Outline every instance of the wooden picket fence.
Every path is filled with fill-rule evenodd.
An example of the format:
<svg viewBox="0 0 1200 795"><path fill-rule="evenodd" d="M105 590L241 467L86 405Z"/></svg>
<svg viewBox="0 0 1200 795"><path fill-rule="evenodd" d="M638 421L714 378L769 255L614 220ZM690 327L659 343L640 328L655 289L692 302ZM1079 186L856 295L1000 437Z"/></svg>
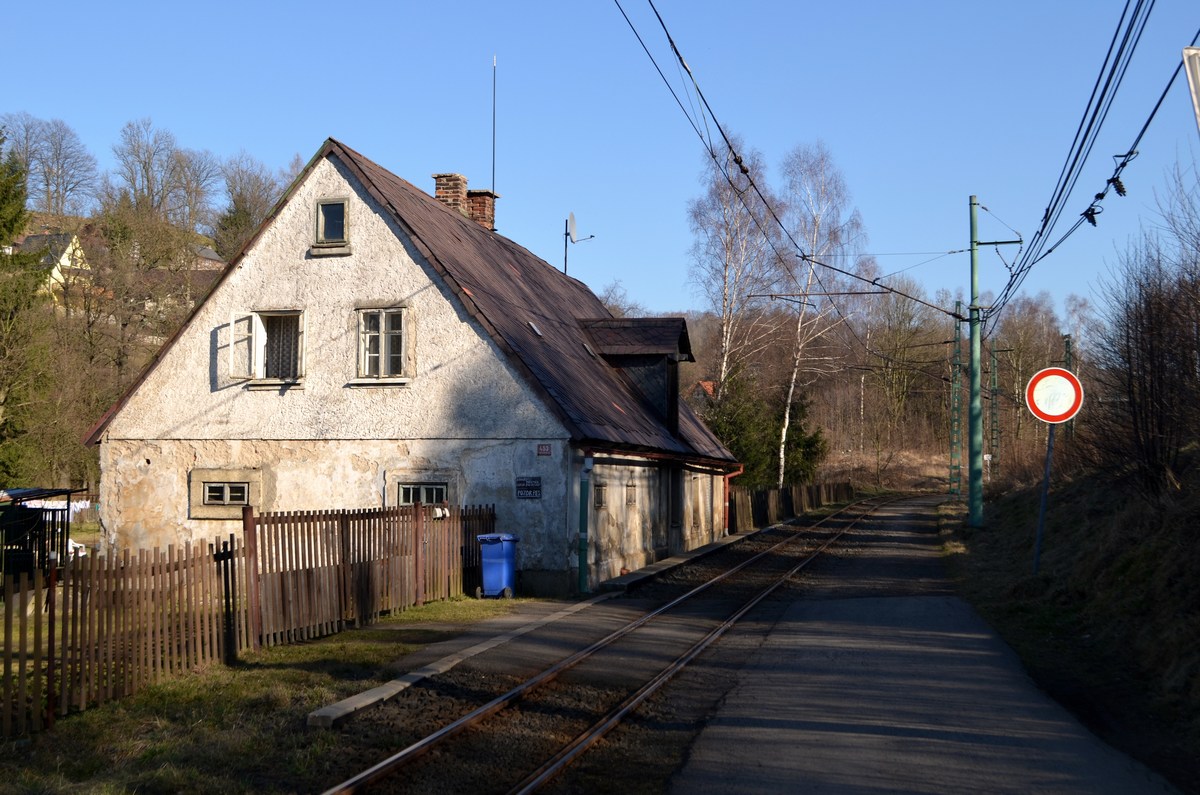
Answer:
<svg viewBox="0 0 1200 795"><path fill-rule="evenodd" d="M270 514L246 517L244 535L204 546L76 557L53 569L5 577L3 584L3 678L0 699L0 738L19 736L51 727L55 718L132 694L149 684L214 663L233 661L240 651L319 637L374 621L384 613L464 593L479 578L479 548L474 536L495 531L495 507L422 508Z"/></svg>
<svg viewBox="0 0 1200 795"><path fill-rule="evenodd" d="M495 531L495 506L449 507L424 506L422 510L405 507L324 512L288 512L244 517L244 534L249 572L247 602L252 642L268 646L309 639L338 631L348 624L366 625L385 613L436 600L443 600L469 592L479 577L479 550L475 536Z"/></svg>

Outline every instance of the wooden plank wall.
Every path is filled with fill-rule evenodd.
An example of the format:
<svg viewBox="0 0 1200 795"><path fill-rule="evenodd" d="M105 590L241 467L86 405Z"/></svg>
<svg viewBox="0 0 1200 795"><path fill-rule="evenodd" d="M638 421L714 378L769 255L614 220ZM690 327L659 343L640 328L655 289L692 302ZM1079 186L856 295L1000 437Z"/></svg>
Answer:
<svg viewBox="0 0 1200 795"><path fill-rule="evenodd" d="M729 498L730 533L744 533L796 517L822 505L853 501L854 489L850 482L788 485L782 489L753 490L735 486L731 487Z"/></svg>

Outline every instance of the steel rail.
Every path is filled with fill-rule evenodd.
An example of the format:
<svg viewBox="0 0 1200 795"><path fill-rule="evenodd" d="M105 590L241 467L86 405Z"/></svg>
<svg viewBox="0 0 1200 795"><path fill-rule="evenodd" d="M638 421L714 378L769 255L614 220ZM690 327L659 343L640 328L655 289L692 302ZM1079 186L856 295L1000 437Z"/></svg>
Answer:
<svg viewBox="0 0 1200 795"><path fill-rule="evenodd" d="M526 681L367 769L323 792L322 795L345 795L362 791L366 787L389 776L438 744L476 725L549 682L602 649L675 607L800 537L798 533L790 536L732 568L616 630L585 648L572 654ZM880 498L869 498L848 505L820 519L809 527L818 527L852 509ZM877 509L893 500L884 501L858 517L855 522ZM830 541L821 546L822 551ZM835 538L845 533L844 529ZM761 533L771 528L764 528Z"/></svg>
<svg viewBox="0 0 1200 795"><path fill-rule="evenodd" d="M805 568L831 545L840 539L861 520L880 508L902 498L897 498L874 506L828 539L801 561L749 600L649 681L629 696L535 771L509 791L509 795L524 795L535 791L558 775L576 759L588 750L619 724L644 701L664 686L699 655L736 625L746 614L798 572Z"/></svg>

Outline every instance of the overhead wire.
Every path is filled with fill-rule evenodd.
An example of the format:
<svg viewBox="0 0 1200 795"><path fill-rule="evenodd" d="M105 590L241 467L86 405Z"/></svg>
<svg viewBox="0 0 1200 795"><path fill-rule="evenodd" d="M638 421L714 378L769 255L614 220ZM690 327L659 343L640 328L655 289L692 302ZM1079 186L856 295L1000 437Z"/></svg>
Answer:
<svg viewBox="0 0 1200 795"><path fill-rule="evenodd" d="M711 118L726 150L775 224L795 249L801 261L809 263L810 268L820 266L834 272L879 288L887 292L922 305L960 321L967 320L964 316L879 282L822 261L810 256L795 239L759 186L702 92L695 77L666 26L652 0L647 0L677 60L687 75L697 96L705 110L705 118ZM779 262L785 259L775 246L773 237L763 226L757 214L746 202L745 191L738 188L711 139L701 133L694 119L688 115L691 124L717 168L739 197L756 226L760 229ZM836 302L830 300L829 304L841 320L842 324L861 347L869 353L898 366L907 366L903 360L897 360L883 352L874 350L855 329ZM637 38L647 56L682 110L683 106L634 24L621 6L620 0L614 0L623 17ZM818 272L813 268L812 275L823 292L827 292ZM794 271L790 268L785 269L795 284L803 289ZM939 377L925 372L926 376Z"/></svg>
<svg viewBox="0 0 1200 795"><path fill-rule="evenodd" d="M1138 156L1138 147L1182 70L1182 60L1177 66L1130 146L1123 153L1112 156L1116 163L1112 174L1083 211L1061 236L1049 242L1082 173L1082 169L1095 144L1099 129L1106 118L1146 26L1153 2L1138 2L1130 12L1130 1L1126 5L1097 80L1098 93L1095 88L1079 125L1083 135L1078 132L1044 215L1040 227L1032 238L1029 246L1010 269L1010 278L998 297L984 313L985 328L994 325L1007 304L1021 287L1033 266L1051 254L1085 223L1096 225L1097 218L1103 211L1102 202L1111 190L1124 197L1123 171ZM1192 47L1200 38L1200 29L1192 39ZM1084 124L1090 120L1096 124Z"/></svg>
<svg viewBox="0 0 1200 795"><path fill-rule="evenodd" d="M848 277L871 284L950 316L962 318L955 313L894 288L878 284L870 279L811 257L795 239L779 217L770 201L764 196L749 169L736 149L699 86L695 77L666 26L665 22L655 6L652 0L647 1L665 35L673 53L687 74L698 97L705 109L707 118L711 118L725 145L760 201L775 223L799 254L801 260L819 266ZM719 157L711 143L701 135L701 140L705 143L711 157L719 163ZM632 28L632 22L621 8L623 16ZM842 314L834 302L830 302L840 315ZM661 77L662 73L655 61L656 69ZM644 48L653 62L654 60L648 49ZM620 9L620 0L614 0ZM795 275L789 270L794 280ZM728 174L722 170L728 179ZM755 217L753 211L750 216ZM819 275L817 279L820 285Z"/></svg>

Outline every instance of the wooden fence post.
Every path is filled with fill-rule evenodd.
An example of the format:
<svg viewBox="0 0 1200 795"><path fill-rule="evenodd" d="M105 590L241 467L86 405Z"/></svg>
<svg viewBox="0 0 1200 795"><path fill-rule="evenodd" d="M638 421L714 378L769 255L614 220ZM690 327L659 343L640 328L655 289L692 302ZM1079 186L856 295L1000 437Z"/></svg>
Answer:
<svg viewBox="0 0 1200 795"><path fill-rule="evenodd" d="M423 606L424 602L425 580L424 528L422 505L419 501L413 504L413 533L415 580L415 597L414 601L416 606Z"/></svg>
<svg viewBox="0 0 1200 795"><path fill-rule="evenodd" d="M221 551L214 554L214 559L218 564L221 571L223 588L224 626L224 631L223 635L225 648L224 658L226 665L234 665L237 661L237 650L235 616L235 586L233 574L233 551L229 542L221 542Z"/></svg>
<svg viewBox="0 0 1200 795"><path fill-rule="evenodd" d="M247 505L242 508L242 521L245 547L248 607L252 649L258 651L261 646L262 624L260 584L259 578L260 570L258 552L257 528L252 506Z"/></svg>
<svg viewBox="0 0 1200 795"><path fill-rule="evenodd" d="M58 551L51 551L49 555L48 625L47 683L46 730L53 730L55 715L55 636L56 602L55 597L58 563Z"/></svg>

